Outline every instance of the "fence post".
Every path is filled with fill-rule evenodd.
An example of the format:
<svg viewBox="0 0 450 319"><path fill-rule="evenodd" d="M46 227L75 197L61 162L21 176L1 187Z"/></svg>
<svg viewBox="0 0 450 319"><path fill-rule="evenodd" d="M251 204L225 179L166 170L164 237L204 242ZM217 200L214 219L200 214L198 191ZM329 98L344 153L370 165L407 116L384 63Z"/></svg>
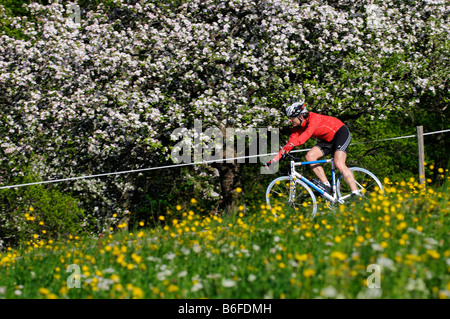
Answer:
<svg viewBox="0 0 450 319"><path fill-rule="evenodd" d="M419 173L419 183L424 185L425 181L425 177L424 160L425 162L424 153L424 149L423 130L423 126L418 126L416 127L417 131L418 151L418 155Z"/></svg>

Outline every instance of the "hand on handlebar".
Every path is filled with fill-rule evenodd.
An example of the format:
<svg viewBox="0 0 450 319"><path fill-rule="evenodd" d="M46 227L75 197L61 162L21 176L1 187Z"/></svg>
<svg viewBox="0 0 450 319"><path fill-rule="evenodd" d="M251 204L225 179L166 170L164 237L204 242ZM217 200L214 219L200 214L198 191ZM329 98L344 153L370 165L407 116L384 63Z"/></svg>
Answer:
<svg viewBox="0 0 450 319"><path fill-rule="evenodd" d="M267 169L265 170L270 170L270 167L272 163L272 161L270 161L266 163L263 163L263 166Z"/></svg>

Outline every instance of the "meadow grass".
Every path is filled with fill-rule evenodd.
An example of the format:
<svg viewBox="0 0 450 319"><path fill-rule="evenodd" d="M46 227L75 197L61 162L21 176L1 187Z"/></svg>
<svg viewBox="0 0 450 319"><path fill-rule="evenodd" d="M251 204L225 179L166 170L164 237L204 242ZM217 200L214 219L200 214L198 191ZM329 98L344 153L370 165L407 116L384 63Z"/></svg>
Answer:
<svg viewBox="0 0 450 319"><path fill-rule="evenodd" d="M450 298L450 252L448 237L450 232L448 182L435 190L431 185L420 187L414 179L396 184L384 179L386 196L375 194L366 202L360 202L319 213L314 219L284 208L277 208L276 218L263 203L239 207L240 212L232 216L201 215L197 201L193 199L189 208L177 207L160 217L160 226L152 228L139 227L131 232L123 230L94 239L73 237L63 242L44 241L37 239L23 244L21 248L8 250L0 254L0 298L150 298L154 299L203 298L277 298ZM381 288L367 288L372 282ZM379 281L374 280L373 275L379 275Z"/></svg>

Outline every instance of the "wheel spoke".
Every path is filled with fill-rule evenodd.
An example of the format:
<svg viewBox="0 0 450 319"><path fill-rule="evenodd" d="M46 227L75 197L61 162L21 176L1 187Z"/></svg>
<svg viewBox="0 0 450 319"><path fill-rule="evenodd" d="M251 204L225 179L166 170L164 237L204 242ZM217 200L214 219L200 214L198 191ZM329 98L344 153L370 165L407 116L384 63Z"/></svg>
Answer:
<svg viewBox="0 0 450 319"><path fill-rule="evenodd" d="M370 172L366 170L361 168L354 167L349 169L351 169L353 173L357 187L361 194L363 198L367 199L371 193L376 193L381 190L383 194L384 191L381 183L375 175ZM337 181L337 185L338 195L341 199L342 197L347 198L351 195L351 190L349 186L346 182L341 175Z"/></svg>
<svg viewBox="0 0 450 319"><path fill-rule="evenodd" d="M310 213L315 214L316 208L316 200L310 189L305 188L300 182L296 182L295 187L290 183L294 182L287 176L284 177L281 177L273 181L269 186L266 192L266 196L267 204L272 211L279 211L287 208L293 210L297 213Z"/></svg>

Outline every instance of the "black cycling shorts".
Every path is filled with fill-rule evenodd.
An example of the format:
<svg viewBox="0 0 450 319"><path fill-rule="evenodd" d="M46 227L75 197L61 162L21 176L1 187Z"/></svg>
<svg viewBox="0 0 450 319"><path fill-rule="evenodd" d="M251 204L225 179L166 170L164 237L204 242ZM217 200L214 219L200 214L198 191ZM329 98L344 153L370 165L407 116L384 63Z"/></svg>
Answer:
<svg viewBox="0 0 450 319"><path fill-rule="evenodd" d="M346 125L344 125L336 132L334 138L329 142L323 141L319 141L315 146L320 148L324 156L328 155L333 154L337 151L344 151L347 155L348 153L351 139L351 135Z"/></svg>

